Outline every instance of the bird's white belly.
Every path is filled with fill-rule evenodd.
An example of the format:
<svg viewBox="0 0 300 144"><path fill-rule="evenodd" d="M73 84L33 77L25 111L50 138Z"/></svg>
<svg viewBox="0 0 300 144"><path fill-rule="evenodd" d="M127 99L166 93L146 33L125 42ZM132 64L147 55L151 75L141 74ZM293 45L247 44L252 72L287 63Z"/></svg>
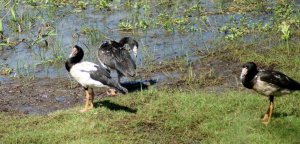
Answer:
<svg viewBox="0 0 300 144"><path fill-rule="evenodd" d="M77 69L74 67L75 68L71 68L70 73L73 78L83 86L86 87L107 87L107 86L98 81L95 80L91 78L89 73L81 70L82 69Z"/></svg>
<svg viewBox="0 0 300 144"><path fill-rule="evenodd" d="M107 86L98 81L96 81L90 78L84 78L80 77L82 78L76 78L78 79L75 78L82 86L87 87L107 87Z"/></svg>
<svg viewBox="0 0 300 144"><path fill-rule="evenodd" d="M291 91L286 89L282 89L277 86L273 84L268 83L260 80L259 78L255 84L254 83L253 89L259 93L264 95L267 96L273 95L274 96L280 96L285 94L289 94Z"/></svg>

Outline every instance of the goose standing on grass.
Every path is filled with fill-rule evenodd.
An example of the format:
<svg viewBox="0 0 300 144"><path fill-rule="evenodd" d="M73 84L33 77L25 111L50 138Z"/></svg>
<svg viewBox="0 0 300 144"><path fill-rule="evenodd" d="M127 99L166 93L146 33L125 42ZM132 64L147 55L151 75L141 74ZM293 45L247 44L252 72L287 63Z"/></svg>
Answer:
<svg viewBox="0 0 300 144"><path fill-rule="evenodd" d="M108 67L113 70L116 70L118 75L118 81L120 84L120 79L122 76L133 77L136 75L136 66L135 62L130 55L129 51L133 51L134 56L137 57L137 53L138 45L137 41L130 37L124 37L118 42L110 40L105 41L100 47L98 50L98 52L97 56L100 63L105 66ZM129 47L128 49L126 46L127 44Z"/></svg>
<svg viewBox="0 0 300 144"><path fill-rule="evenodd" d="M290 93L297 90L300 90L300 83L296 81L282 73L277 71L268 70L264 70L262 69L258 70L256 64L252 62L248 62L243 65L242 71L240 77L242 83L246 88L255 90L257 92L268 97L269 99L269 106L267 111L263 118L260 120L266 125L270 122L272 113L274 106L274 96L279 96Z"/></svg>
<svg viewBox="0 0 300 144"><path fill-rule="evenodd" d="M93 87L111 87L116 89L122 93L125 94L128 92L126 88L122 87L119 83L113 80L110 75L110 71L106 68L100 65L100 66L91 62L83 61L82 63L81 61L84 55L82 48L76 45L72 48L72 50L68 60L65 62L65 66L68 72L70 72L71 76L84 87L85 93L85 108L80 112L85 112L93 108L93 104L94 96Z"/></svg>

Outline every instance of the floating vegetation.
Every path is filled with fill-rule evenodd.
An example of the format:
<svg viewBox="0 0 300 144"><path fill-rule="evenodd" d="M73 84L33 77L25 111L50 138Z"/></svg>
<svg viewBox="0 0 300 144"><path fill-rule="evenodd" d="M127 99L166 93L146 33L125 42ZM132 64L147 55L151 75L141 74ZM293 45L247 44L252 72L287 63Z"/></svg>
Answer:
<svg viewBox="0 0 300 144"><path fill-rule="evenodd" d="M1 69L1 75L10 75L13 71L13 69L8 67L5 67Z"/></svg>
<svg viewBox="0 0 300 144"><path fill-rule="evenodd" d="M118 25L120 29L125 31L129 31L133 30L133 28L132 24L131 24L128 22L120 22Z"/></svg>

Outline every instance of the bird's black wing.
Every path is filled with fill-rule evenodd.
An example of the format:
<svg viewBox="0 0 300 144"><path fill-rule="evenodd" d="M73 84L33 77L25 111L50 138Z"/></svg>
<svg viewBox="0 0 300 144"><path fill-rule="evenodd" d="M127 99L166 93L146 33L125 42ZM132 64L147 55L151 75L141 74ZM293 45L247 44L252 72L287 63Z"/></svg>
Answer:
<svg viewBox="0 0 300 144"><path fill-rule="evenodd" d="M97 55L99 62L101 62L106 66L112 69L116 69L115 66L115 61L114 56L115 58L114 54L117 50L118 52L117 45L118 47L117 42L113 41L108 41L110 42L104 42L100 47L98 50L98 54Z"/></svg>
<svg viewBox="0 0 300 144"><path fill-rule="evenodd" d="M119 84L118 82L114 81L110 75L110 71L107 69L101 66L96 65L94 66L98 69L96 71L90 72L90 77L95 80L99 81L103 84L117 89L118 90L123 93L127 93L128 92L127 89L126 89Z"/></svg>
<svg viewBox="0 0 300 144"><path fill-rule="evenodd" d="M91 76L91 78L99 81L104 84L106 83L104 82L108 80L106 79L111 79L112 77L111 78L109 69L107 69L103 67L98 65L94 65L94 67L98 70L89 72Z"/></svg>
<svg viewBox="0 0 300 144"><path fill-rule="evenodd" d="M114 41L109 41L111 42L106 42L101 45L98 51L98 60L102 62L105 65L112 69L114 69L126 76L134 76L135 74L136 65L129 52L122 46L118 43Z"/></svg>
<svg viewBox="0 0 300 144"><path fill-rule="evenodd" d="M114 54L115 58L115 66L116 70L126 76L131 76L131 77L135 75L136 64L135 63L130 54L127 50L122 47L121 49L120 47L120 50L115 52Z"/></svg>
<svg viewBox="0 0 300 144"><path fill-rule="evenodd" d="M280 72L276 71L264 70L265 71L261 71L259 74L261 80L266 82L269 83L273 84L282 88L284 88L292 90L300 90L300 83L299 83L291 78Z"/></svg>

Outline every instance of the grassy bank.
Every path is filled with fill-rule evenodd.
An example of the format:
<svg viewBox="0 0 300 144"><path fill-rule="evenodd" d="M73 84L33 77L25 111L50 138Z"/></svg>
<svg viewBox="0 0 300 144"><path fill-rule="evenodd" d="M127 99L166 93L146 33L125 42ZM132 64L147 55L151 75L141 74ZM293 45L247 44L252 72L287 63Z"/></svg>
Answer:
<svg viewBox="0 0 300 144"><path fill-rule="evenodd" d="M300 92L283 97L275 98L275 109L271 123L267 127L258 120L267 111L268 99L252 91L238 87L239 80L230 78L237 78L242 63L249 61L254 61L261 67L275 69L283 72L300 82L300 53L299 8L285 4L254 1L250 4L235 0L233 4L223 2L212 8L212 13L201 3L191 3L181 6L182 1L173 2L161 0L154 4L148 1L138 1L131 3L121 3L121 1L108 1L104 0L87 3L83 1L76 1L62 12L67 15L78 16L86 11L110 16L111 11L117 11L120 7L126 12L132 14L112 26L112 31L119 31L134 32L157 29L166 32L166 35L183 33L181 35L211 32L219 35L206 42L194 44L183 45L182 49L191 47L196 60L189 63L189 54L173 59L169 59L157 64L155 55L159 52L149 50L157 40L149 39L154 43L141 44L146 66L140 73L151 73L160 72L170 76L173 81L167 81L163 88L131 93L123 96L97 99L95 109L83 114L78 112L83 107L83 103L76 107L51 113L45 116L15 115L0 111L0 143L77 143L273 143L300 143ZM58 37L54 37L57 30L57 22L61 21L58 9L69 4L62 0L42 1L27 0L24 4L28 5L29 9L44 8L53 12L53 17L43 19L44 15L39 13L35 15L23 18L23 10L11 1L0 3L5 6L6 14L0 18L0 35L3 39L0 49L11 47L10 33L21 33L33 31L38 35L33 38L27 39L28 49L35 49L35 45L46 43L45 50L50 47L49 57L45 57L44 49L41 49L37 64L63 63L65 55ZM86 38L89 46L97 45L109 32L104 34L98 29L89 25L79 28L79 33ZM37 17L41 18L42 23L36 27L24 21ZM214 26L214 16L220 16L226 19L220 25ZM222 85L229 81L237 82L233 89ZM11 74L15 70L7 66L4 70L5 75ZM26 76L34 75L35 69L31 71L26 69ZM255 18L266 15L266 20L261 21L260 17L257 22ZM205 44L209 45L211 41L211 49L204 50ZM179 72L179 77L172 77L172 72ZM39 28L49 28L41 34ZM197 89L210 86L209 90ZM46 26L54 19L51 27ZM153 37L161 34L154 32ZM211 85L221 89L212 89ZM88 11L91 6L94 11ZM143 32L140 37L145 37ZM228 18L227 14L233 14ZM200 53L200 57L195 53ZM12 27L3 27L7 25ZM159 86L163 85L159 82Z"/></svg>
<svg viewBox="0 0 300 144"><path fill-rule="evenodd" d="M171 93L166 90L161 91L151 90L135 93L124 96L103 99L96 101L97 107L92 111L82 114L77 111L82 107L77 107L64 111L55 112L46 116L10 116L1 112L0 137L1 143L197 143L201 142L206 143L299 143L300 141L300 104L299 93L295 93L289 96L275 99L276 105L273 120L268 127L260 123L259 118L265 112L267 104L267 99L247 90L237 91L225 91L221 93L214 93L202 91L180 92L176 91Z"/></svg>

